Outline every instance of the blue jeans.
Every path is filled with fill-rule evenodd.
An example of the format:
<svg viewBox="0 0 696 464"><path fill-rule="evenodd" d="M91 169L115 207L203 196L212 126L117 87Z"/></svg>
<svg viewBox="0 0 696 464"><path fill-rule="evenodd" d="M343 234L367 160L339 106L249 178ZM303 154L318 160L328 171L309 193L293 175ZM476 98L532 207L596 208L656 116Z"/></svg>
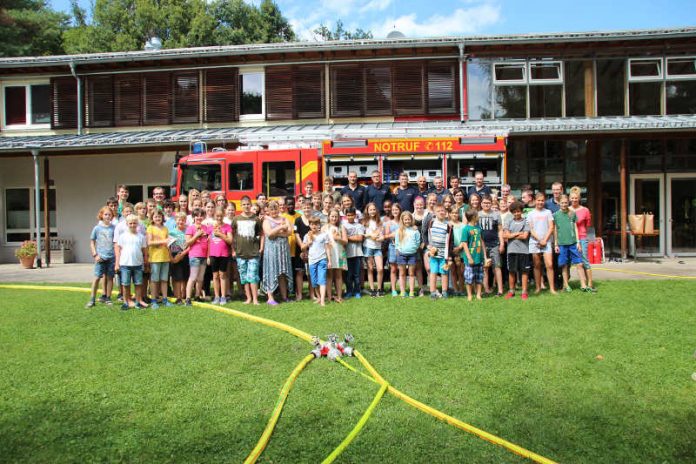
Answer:
<svg viewBox="0 0 696 464"><path fill-rule="evenodd" d="M121 266L120 268L121 284L126 287L130 286L132 278L134 285L142 285L143 281L143 265L138 266Z"/></svg>
<svg viewBox="0 0 696 464"><path fill-rule="evenodd" d="M361 292L360 285L360 275L362 264L362 257L356 257L347 258L347 267L348 265L347 273L346 290L346 294L353 295Z"/></svg>
<svg viewBox="0 0 696 464"><path fill-rule="evenodd" d="M318 287L321 285L326 285L327 266L327 262L326 258L309 265L310 277L311 283L314 288Z"/></svg>

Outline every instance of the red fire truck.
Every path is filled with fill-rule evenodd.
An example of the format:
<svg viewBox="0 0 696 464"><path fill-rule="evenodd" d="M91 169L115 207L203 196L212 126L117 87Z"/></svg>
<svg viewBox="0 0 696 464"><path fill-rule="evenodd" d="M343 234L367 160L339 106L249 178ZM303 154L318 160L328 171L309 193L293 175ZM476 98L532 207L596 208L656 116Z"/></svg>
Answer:
<svg viewBox="0 0 696 464"><path fill-rule="evenodd" d="M173 198L192 189L209 190L213 198L223 194L228 201L238 202L245 195L255 198L260 193L273 197L304 194L304 185L311 180L315 190L321 190L324 176L332 176L336 189L347 184L348 172L356 171L360 183L368 184L373 170L381 171L385 184L397 184L399 173L406 172L411 183L423 175L429 183L436 177L459 176L462 188L472 186L475 172L483 172L486 184L497 188L505 182L505 136L480 136L433 138L345 139L322 142L313 148L240 150L194 149L191 154L179 160L173 173L172 194Z"/></svg>

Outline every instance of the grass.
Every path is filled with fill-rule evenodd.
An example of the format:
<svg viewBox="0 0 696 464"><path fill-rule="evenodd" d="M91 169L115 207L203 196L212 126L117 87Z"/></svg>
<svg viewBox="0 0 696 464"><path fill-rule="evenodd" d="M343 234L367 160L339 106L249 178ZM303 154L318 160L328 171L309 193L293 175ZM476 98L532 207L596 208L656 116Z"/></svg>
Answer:
<svg viewBox="0 0 696 464"><path fill-rule="evenodd" d="M358 348L390 383L420 401L547 457L564 462L694 462L696 458L696 391L693 328L696 324L695 284L688 282L656 281L611 281L600 287L600 293L533 297L527 303L494 299L472 304L456 298L431 304L430 300L363 299L321 309L309 303L251 308L234 303L229 306L287 323L313 334L352 332ZM259 439L284 380L310 348L308 344L282 332L204 309L191 308L123 313L114 308L83 309L86 294L0 289L0 462L241 462ZM295 384L275 432L259 462L316 462L325 458L353 427L377 391L378 386L335 364L322 360L311 363ZM338 462L523 462L518 456L437 421L386 395L361 433Z"/></svg>

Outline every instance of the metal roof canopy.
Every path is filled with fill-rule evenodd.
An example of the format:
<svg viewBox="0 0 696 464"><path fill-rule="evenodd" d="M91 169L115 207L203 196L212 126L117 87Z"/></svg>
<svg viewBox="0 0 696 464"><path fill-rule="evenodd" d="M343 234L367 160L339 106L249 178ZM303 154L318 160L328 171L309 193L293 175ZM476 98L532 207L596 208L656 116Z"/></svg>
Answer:
<svg viewBox="0 0 696 464"><path fill-rule="evenodd" d="M36 57L22 57L0 58L0 69L5 68L26 67L56 65L128 62L143 60L160 60L189 57L206 57L243 55L263 53L284 53L314 51L356 50L390 48L418 48L438 46L479 45L496 45L553 42L562 43L588 41L636 40L696 37L696 26L676 28L635 30L554 33L532 34L519 34L488 36L464 36L456 37L349 40L318 42L291 42L267 44L256 44L169 49L142 51L116 52Z"/></svg>
<svg viewBox="0 0 696 464"><path fill-rule="evenodd" d="M163 146L175 144L188 144L193 141L220 142L231 142L249 145L261 145L289 143L318 143L326 140L388 138L452 137L490 135L505 136L526 135L570 135L608 133L689 130L696 130L696 115L681 115L677 116L651 116L510 120L472 121L468 122L446 121L370 123L331 124L319 125L286 125L226 128L97 133L81 135L0 136L0 153L19 152L38 149L43 152L78 151L93 149L104 149Z"/></svg>

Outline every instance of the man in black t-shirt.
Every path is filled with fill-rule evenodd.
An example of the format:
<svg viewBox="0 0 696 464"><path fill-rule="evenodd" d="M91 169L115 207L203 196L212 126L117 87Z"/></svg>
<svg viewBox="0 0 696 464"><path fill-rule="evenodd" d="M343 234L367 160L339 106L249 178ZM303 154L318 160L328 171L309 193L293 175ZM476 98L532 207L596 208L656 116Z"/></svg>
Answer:
<svg viewBox="0 0 696 464"><path fill-rule="evenodd" d="M418 193L417 189L408 185L408 176L406 172L402 172L399 176L399 184L394 195L394 201L398 202L403 211L413 212L414 208L414 202L415 198Z"/></svg>
<svg viewBox="0 0 696 464"><path fill-rule="evenodd" d="M382 176L378 170L374 170L371 174L372 183L367 187L365 195L365 204L374 203L379 211L381 212L384 201L392 199L392 195L387 185L382 183Z"/></svg>
<svg viewBox="0 0 696 464"><path fill-rule="evenodd" d="M356 209L362 211L364 207L365 203L365 192L366 190L364 186L358 184L357 180L358 178L357 173L351 170L348 174L348 185L344 187L340 190L341 195L348 195L352 197L354 205Z"/></svg>

